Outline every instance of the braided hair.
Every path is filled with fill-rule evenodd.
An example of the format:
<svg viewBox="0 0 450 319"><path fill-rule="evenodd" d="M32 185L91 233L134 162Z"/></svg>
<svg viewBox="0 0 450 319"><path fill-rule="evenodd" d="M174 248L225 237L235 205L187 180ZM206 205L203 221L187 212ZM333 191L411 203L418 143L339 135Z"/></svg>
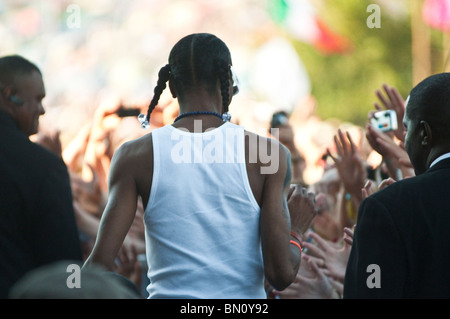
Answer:
<svg viewBox="0 0 450 319"><path fill-rule="evenodd" d="M166 82L171 78L178 95L182 97L185 91L193 87L204 86L211 94L215 91L218 79L220 83L224 113L228 112L228 106L230 102L229 90L230 80L230 67L232 64L230 51L224 42L212 34L204 33L190 34L178 41L172 49L169 56L169 63L159 70L157 85L154 90L154 95L148 108L147 117L149 121L151 113L156 106L163 91L166 87Z"/></svg>
<svg viewBox="0 0 450 319"><path fill-rule="evenodd" d="M147 117L148 121L152 112L158 103L161 95L165 88L166 88L166 84L170 77L170 66L171 65L167 64L165 66L161 68L158 74L158 78L157 85L154 89L154 95L150 103L147 113Z"/></svg>
<svg viewBox="0 0 450 319"><path fill-rule="evenodd" d="M228 108L230 101L229 93L230 75L230 71L229 64L224 63L223 60L217 60L216 62L218 73L218 75L221 87L222 102L224 109L224 113L228 113Z"/></svg>

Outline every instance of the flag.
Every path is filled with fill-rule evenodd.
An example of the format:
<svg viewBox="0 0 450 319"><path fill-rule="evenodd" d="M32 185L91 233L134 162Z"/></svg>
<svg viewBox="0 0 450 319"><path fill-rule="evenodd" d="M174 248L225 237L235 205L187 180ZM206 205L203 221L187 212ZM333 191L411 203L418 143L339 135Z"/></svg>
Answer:
<svg viewBox="0 0 450 319"><path fill-rule="evenodd" d="M312 45L315 49L324 54L342 54L351 50L351 42L345 37L332 30L323 19L321 19L313 5L307 0L268 0L268 9L272 18L277 24L281 26L292 36L298 40Z"/></svg>

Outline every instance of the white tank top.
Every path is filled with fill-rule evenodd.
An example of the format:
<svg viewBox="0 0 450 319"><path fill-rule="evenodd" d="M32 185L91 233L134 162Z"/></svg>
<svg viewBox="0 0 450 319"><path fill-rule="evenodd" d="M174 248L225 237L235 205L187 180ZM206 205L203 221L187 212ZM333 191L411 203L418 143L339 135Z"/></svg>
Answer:
<svg viewBox="0 0 450 319"><path fill-rule="evenodd" d="M260 210L251 190L246 169L244 128L227 122L218 128L202 133L192 133L168 125L152 131L154 165L152 185L149 199L144 216L146 239L149 284L147 288L150 298L192 298L213 299L266 298L264 287L264 274L259 224Z"/></svg>

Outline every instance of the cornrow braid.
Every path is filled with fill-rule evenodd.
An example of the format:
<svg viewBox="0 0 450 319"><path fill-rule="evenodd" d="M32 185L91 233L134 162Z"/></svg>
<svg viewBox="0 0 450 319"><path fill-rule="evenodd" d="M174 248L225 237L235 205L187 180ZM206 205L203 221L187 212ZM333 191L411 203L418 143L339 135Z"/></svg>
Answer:
<svg viewBox="0 0 450 319"><path fill-rule="evenodd" d="M222 100L224 111L224 113L227 113L230 100L229 91L230 79L229 74L230 70L228 64L222 60L217 60L216 63L219 81L220 81L221 89Z"/></svg>
<svg viewBox="0 0 450 319"><path fill-rule="evenodd" d="M170 77L170 66L171 65L167 64L165 66L161 68L158 74L158 79L156 87L154 89L154 95L150 103L147 113L147 120L149 123L150 119L150 116L152 112L158 103L161 95L165 88L166 88L166 84L168 81Z"/></svg>

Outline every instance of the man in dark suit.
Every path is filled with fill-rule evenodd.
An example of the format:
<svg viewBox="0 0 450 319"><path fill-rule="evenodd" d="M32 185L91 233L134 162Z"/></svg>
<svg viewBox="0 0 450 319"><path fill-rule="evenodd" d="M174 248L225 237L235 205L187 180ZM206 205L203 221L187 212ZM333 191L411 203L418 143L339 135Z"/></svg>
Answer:
<svg viewBox="0 0 450 319"><path fill-rule="evenodd" d="M29 136L38 132L39 116L45 113L42 103L45 93L41 72L34 64L19 56L7 56L0 58L0 228L0 298L7 298L10 287L27 272L40 266L62 260L81 261L81 251L73 209L69 177L66 166L60 158L38 145L31 142Z"/></svg>
<svg viewBox="0 0 450 319"><path fill-rule="evenodd" d="M450 72L430 76L413 88L408 99L403 122L406 130L405 147L413 165L416 176L396 182L365 199L360 206L351 254L348 262L344 285L344 298L450 298Z"/></svg>

